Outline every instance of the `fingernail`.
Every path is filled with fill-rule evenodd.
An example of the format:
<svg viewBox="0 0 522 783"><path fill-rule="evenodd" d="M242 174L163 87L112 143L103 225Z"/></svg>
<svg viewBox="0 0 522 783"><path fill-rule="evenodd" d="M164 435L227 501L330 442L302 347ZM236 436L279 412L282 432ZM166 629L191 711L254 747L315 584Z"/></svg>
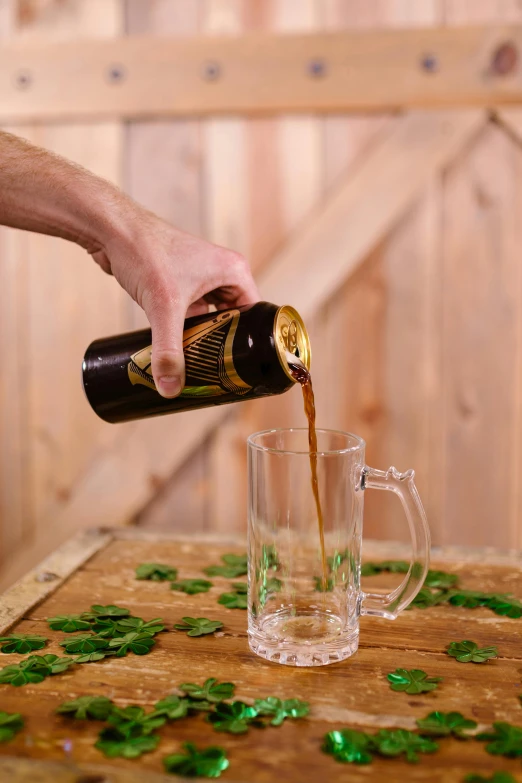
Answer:
<svg viewBox="0 0 522 783"><path fill-rule="evenodd" d="M169 398L177 396L181 390L181 383L179 378L175 376L163 376L159 378L159 391L162 396Z"/></svg>

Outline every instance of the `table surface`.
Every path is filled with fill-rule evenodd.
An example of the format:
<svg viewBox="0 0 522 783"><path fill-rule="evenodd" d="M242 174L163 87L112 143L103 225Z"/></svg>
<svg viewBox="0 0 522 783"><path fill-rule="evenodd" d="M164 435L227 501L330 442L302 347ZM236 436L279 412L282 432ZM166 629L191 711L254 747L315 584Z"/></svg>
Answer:
<svg viewBox="0 0 522 783"><path fill-rule="evenodd" d="M39 634L51 640L42 653L64 654L58 643L66 634L49 630L46 617L85 610L92 604L117 604L144 618L163 617L170 632L160 634L152 653L79 665L64 673L21 688L0 684L0 710L23 713L26 725L12 742L0 744L0 782L67 783L165 781L161 758L179 749L183 741L194 741L198 746L219 745L226 750L231 765L221 778L229 782L308 781L430 781L460 783L469 771L489 776L496 770L507 770L522 782L521 762L489 755L481 742L443 739L436 754L423 756L417 765L394 759L377 759L369 766L342 765L320 751L323 735L334 728L351 727L372 731L382 727L415 729L415 720L434 710L461 712L484 728L496 719L522 725L521 686L522 666L521 621L501 617L484 608L469 610L446 606L407 611L394 622L362 617L359 653L343 663L303 670L269 663L248 651L245 611L228 609L217 604L217 596L228 589L230 581L216 576L211 592L190 596L169 590L169 583L136 581L133 570L142 562L165 562L178 568L180 578L201 577L204 566L217 563L224 552L244 553L244 543L237 540L180 538L132 530L89 531L69 542L0 598L0 634L10 631ZM211 676L236 683L236 698L249 701L270 695L309 701L310 717L261 731L253 728L245 735L216 734L202 715L168 724L160 730L162 739L157 750L136 760L106 760L94 746L100 723L69 720L54 713L59 703L86 694L107 695L119 705L138 704L149 708L183 682L199 682ZM463 588L522 594L522 557L516 553L446 549L433 551L432 566L457 573ZM435 692L414 696L391 691L385 675L397 668L419 668L444 679ZM444 652L448 642L470 639L482 646L497 645L500 658L483 665L461 664ZM223 620L223 633L193 639L169 629L185 615ZM404 554L400 547L371 541L365 545L365 560L396 558ZM24 655L2 655L1 665L18 662ZM390 574L378 577L382 586L392 578Z"/></svg>

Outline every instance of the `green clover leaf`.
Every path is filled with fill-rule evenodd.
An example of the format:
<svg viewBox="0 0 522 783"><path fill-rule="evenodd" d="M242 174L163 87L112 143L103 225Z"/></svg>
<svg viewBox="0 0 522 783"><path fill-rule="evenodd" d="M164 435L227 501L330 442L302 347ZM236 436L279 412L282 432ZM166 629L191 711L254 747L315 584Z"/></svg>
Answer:
<svg viewBox="0 0 522 783"><path fill-rule="evenodd" d="M153 715L156 716L163 716L169 720L174 720L186 717L191 703L186 699L181 698L176 695L170 695L155 704Z"/></svg>
<svg viewBox="0 0 522 783"><path fill-rule="evenodd" d="M18 713L8 713L0 710L0 742L6 742L11 740L24 726L24 718Z"/></svg>
<svg viewBox="0 0 522 783"><path fill-rule="evenodd" d="M173 582L170 587L173 590L185 593L191 595L208 592L213 585L210 581L198 578L196 579L186 579Z"/></svg>
<svg viewBox="0 0 522 783"><path fill-rule="evenodd" d="M114 650L117 657L123 657L130 651L137 655L143 655L148 654L155 643L154 638L148 633L138 631L134 631L128 633L121 637L114 638L109 641L109 648Z"/></svg>
<svg viewBox="0 0 522 783"><path fill-rule="evenodd" d="M221 566L215 565L203 569L204 573L210 576L222 576L228 578L236 578L248 574L247 559L247 555L224 554L221 559L225 565Z"/></svg>
<svg viewBox="0 0 522 783"><path fill-rule="evenodd" d="M313 578L315 585L314 590L318 592L333 592L335 585L335 577L328 577L325 585L323 576L314 576Z"/></svg>
<svg viewBox="0 0 522 783"><path fill-rule="evenodd" d="M101 650L107 649L109 644L108 640L99 637L93 634L81 634L62 641L59 643L67 653L72 654L78 653L83 654L90 653Z"/></svg>
<svg viewBox="0 0 522 783"><path fill-rule="evenodd" d="M415 763L419 761L418 753L432 753L438 750L438 745L434 741L421 736L413 732L403 729L390 730L382 729L373 737L373 741L375 748L380 755L396 757L404 754L408 763Z"/></svg>
<svg viewBox="0 0 522 783"><path fill-rule="evenodd" d="M67 657L61 658L55 655L49 654L42 656L30 656L28 660L42 658L48 666L50 675L54 675L62 672L66 670L75 663L74 659ZM39 662L35 662L34 666L38 668Z"/></svg>
<svg viewBox="0 0 522 783"><path fill-rule="evenodd" d="M91 626L89 621L82 615L76 614L70 614L66 615L59 615L46 619L51 629L56 630L60 630L66 633L69 633L81 630L90 630Z"/></svg>
<svg viewBox="0 0 522 783"><path fill-rule="evenodd" d="M429 570L424 583L424 587L435 588L445 590L455 587L459 579L458 575L437 570Z"/></svg>
<svg viewBox="0 0 522 783"><path fill-rule="evenodd" d="M455 606L458 606L466 608L475 608L487 605L491 597L484 593L477 591L458 589L451 594L449 598L449 603Z"/></svg>
<svg viewBox="0 0 522 783"><path fill-rule="evenodd" d="M334 552L334 555L327 557L327 561L328 567L332 572L336 572L342 564L344 562L348 559L348 549L343 552Z"/></svg>
<svg viewBox="0 0 522 783"><path fill-rule="evenodd" d="M144 563L137 567L135 572L137 580L166 581L176 580L177 576L177 569L171 567L167 565L155 563Z"/></svg>
<svg viewBox="0 0 522 783"><path fill-rule="evenodd" d="M221 748L213 746L198 751L196 747L193 743L187 742L183 745L187 753L178 753L167 756L163 759L163 763L167 772L185 777L201 777L216 778L220 776L222 772L228 768L229 764L225 751Z"/></svg>
<svg viewBox="0 0 522 783"><path fill-rule="evenodd" d="M509 596L492 596L486 605L497 614L501 616L505 616L516 619L522 617L522 604L520 600L508 595Z"/></svg>
<svg viewBox="0 0 522 783"><path fill-rule="evenodd" d="M471 773L464 778L464 783L518 783L510 773L500 771L494 773L492 777L487 778L475 773Z"/></svg>
<svg viewBox="0 0 522 783"><path fill-rule="evenodd" d="M420 734L424 736L448 736L452 735L460 739L468 739L469 737L464 730L471 730L477 728L477 724L474 720L466 719L460 712L452 712L446 713L435 711L427 715L426 718L417 720L417 726L421 729Z"/></svg>
<svg viewBox="0 0 522 783"><path fill-rule="evenodd" d="M114 654L108 650L103 652L99 651L87 653L75 657L75 662L80 664L99 661L105 658Z"/></svg>
<svg viewBox="0 0 522 783"><path fill-rule="evenodd" d="M522 756L522 728L505 722L493 722L493 731L486 732L476 735L476 739L489 741L485 748L487 752L493 755L502 755L511 758Z"/></svg>
<svg viewBox="0 0 522 783"><path fill-rule="evenodd" d="M91 612L95 620L99 618L105 618L126 617L130 615L130 610L114 605L91 605ZM85 613L85 617L90 613Z"/></svg>
<svg viewBox="0 0 522 783"><path fill-rule="evenodd" d="M106 720L113 708L113 702L108 698L101 696L81 696L74 700L62 703L55 711L59 714L64 714L77 719L84 720L88 719L97 720Z"/></svg>
<svg viewBox="0 0 522 783"><path fill-rule="evenodd" d="M23 654L41 649L45 646L47 639L44 637L38 635L20 634L13 633L8 636L0 638L1 645L0 649L2 653L19 653Z"/></svg>
<svg viewBox="0 0 522 783"><path fill-rule="evenodd" d="M444 678L438 677L429 677L424 671L415 669L409 670L398 668L393 673L389 673L387 676L391 689L395 691L402 691L412 695L435 690L438 686L438 683Z"/></svg>
<svg viewBox="0 0 522 783"><path fill-rule="evenodd" d="M155 750L160 740L158 735L140 735L132 737L128 737L120 731L118 727L109 727L104 729L100 733L99 738L95 745L104 755L110 758L121 757L132 759L139 757L144 753L151 752Z"/></svg>
<svg viewBox="0 0 522 783"><path fill-rule="evenodd" d="M48 654L44 656L32 655L16 664L7 666L0 670L0 683L8 683L17 687L23 686L30 683L38 683L43 681L47 677L65 670L75 662L70 658L60 658L55 655Z"/></svg>
<svg viewBox="0 0 522 783"><path fill-rule="evenodd" d="M235 689L235 684L228 682L219 682L216 678L212 677L207 679L202 686L192 683L184 683L179 686L180 690L186 694L192 700L204 700L211 703L219 703L225 700L233 697Z"/></svg>
<svg viewBox="0 0 522 783"><path fill-rule="evenodd" d="M116 620L114 625L117 632L124 635L133 631L139 631L142 633L146 633L152 636L164 630L165 626L163 620L160 618L156 618L147 622L141 618L131 616Z"/></svg>
<svg viewBox="0 0 522 783"><path fill-rule="evenodd" d="M224 593L220 595L218 599L218 603L230 609L242 609L246 610L248 607L248 600L247 595L235 593Z"/></svg>
<svg viewBox="0 0 522 783"><path fill-rule="evenodd" d="M338 731L330 731L325 735L322 747L323 752L334 756L336 761L344 763L353 763L362 765L371 763L373 759L371 751L373 747L373 742L372 738L364 732L350 729L345 729Z"/></svg>
<svg viewBox="0 0 522 783"><path fill-rule="evenodd" d="M183 623L178 623L173 626L178 630L187 631L188 636L194 637L211 634L223 627L223 623L220 621L215 621L203 618L182 617Z"/></svg>
<svg viewBox="0 0 522 783"><path fill-rule="evenodd" d="M466 640L459 642L451 642L447 649L447 654L452 657L456 658L457 661L462 662L485 663L489 659L498 657L498 651L496 647L492 646L484 648L479 648L478 644L472 641Z"/></svg>
<svg viewBox="0 0 522 783"><path fill-rule="evenodd" d="M260 721L256 721L257 713L256 709L240 701L235 701L230 704L223 702L216 705L215 712L210 713L206 718L213 726L216 731L238 734L247 732L250 724L255 723L260 726Z"/></svg>
<svg viewBox="0 0 522 783"><path fill-rule="evenodd" d="M309 714L309 703L296 699L282 700L276 697L271 696L264 699L259 699L255 700L254 707L259 715L269 715L274 716L270 722L274 726L280 726L286 718L302 718Z"/></svg>
<svg viewBox="0 0 522 783"><path fill-rule="evenodd" d="M165 724L167 719L163 714L159 714L155 711L147 714L143 708L139 706L131 705L122 709L114 707L108 717L108 722L117 727L120 732L128 738L150 734Z"/></svg>
<svg viewBox="0 0 522 783"><path fill-rule="evenodd" d="M262 548L260 565L264 570L268 570L277 569L280 565L275 545L263 545Z"/></svg>
<svg viewBox="0 0 522 783"><path fill-rule="evenodd" d="M427 587L422 587L418 594L415 597L408 608L415 607L423 609L428 608L447 601L449 596L445 590L435 591Z"/></svg>

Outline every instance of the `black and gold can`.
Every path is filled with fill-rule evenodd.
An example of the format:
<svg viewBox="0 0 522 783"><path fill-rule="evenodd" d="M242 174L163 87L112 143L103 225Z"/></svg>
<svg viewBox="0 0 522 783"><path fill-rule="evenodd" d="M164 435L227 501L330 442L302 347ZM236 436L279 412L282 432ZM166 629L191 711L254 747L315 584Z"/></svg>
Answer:
<svg viewBox="0 0 522 783"><path fill-rule="evenodd" d="M163 398L156 389L151 368L151 330L147 329L96 340L88 348L83 359L83 385L88 400L94 411L105 421L113 423L240 401L283 393L297 382L291 370L295 362L309 369L311 356L309 337L300 315L290 306L279 307L267 302L214 312L185 319L183 341L186 375L185 386L178 397L171 399Z"/></svg>

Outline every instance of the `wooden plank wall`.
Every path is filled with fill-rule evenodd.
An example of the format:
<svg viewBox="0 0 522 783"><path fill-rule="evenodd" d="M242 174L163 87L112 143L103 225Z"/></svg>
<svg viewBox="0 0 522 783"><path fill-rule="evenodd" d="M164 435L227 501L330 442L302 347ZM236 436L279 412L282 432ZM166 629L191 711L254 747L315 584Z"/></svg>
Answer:
<svg viewBox="0 0 522 783"><path fill-rule="evenodd" d="M355 275L309 323L315 354L313 366L319 425L355 430L368 441L368 463L379 466L415 467L436 542L522 546L522 493L519 480L522 466L522 312L520 212L521 152L502 130L491 124L452 166L428 184L424 194ZM91 338L142 326L144 315L79 249L59 240L2 230L0 234L0 344L10 370L0 374L0 561L9 561L11 577L45 552L45 534L97 459L138 432L149 452L159 427L169 427L176 439L176 417L140 429L109 427L98 421L85 404L78 378L78 361ZM309 216L392 128L396 118L387 115L321 117L300 115L250 119L237 117L28 126L12 129L122 184L135 198L181 227L246 253L256 271L263 269L275 251L307 222ZM151 35L238 34L248 30L301 31L320 29L352 29L522 21L522 9L518 0L129 0L0 0L0 40L22 36L38 38L112 37L126 32ZM151 501L133 520L137 524L190 532L244 530L246 494L245 438L249 432L271 426L304 424L298 389L279 398L230 408L225 421L166 483L150 475ZM402 514L389 497L368 493L366 531L373 537L403 537ZM104 487L95 481L90 502L96 508ZM53 531L53 546L75 530Z"/></svg>
<svg viewBox="0 0 522 783"><path fill-rule="evenodd" d="M348 428L366 437L369 463L378 466L415 467L436 542L521 545L520 464L520 336L521 296L517 228L520 152L492 125L450 169L432 181L421 199L356 275L309 324L315 351L314 370L319 422L325 426ZM207 235L247 253L255 269L261 266L275 246L299 226L313 208L390 127L393 117L297 117L242 122L242 136L236 139L233 170L228 172L225 140L220 157L225 186L204 188ZM245 517L246 466L244 442L248 433L269 426L303 424L300 396L297 389L281 398L240 406L139 516L139 523L165 527L181 524L188 529L244 529ZM220 19L223 33L246 29L352 29L522 21L522 9L514 0L492 3L488 0L425 0L421 3L347 0L240 2L218 0L204 4L202 21ZM367 494L366 532L373 537L405 536L401 509L387 496ZM203 134L202 167L212 170L212 141ZM247 146L247 165L237 168Z"/></svg>

